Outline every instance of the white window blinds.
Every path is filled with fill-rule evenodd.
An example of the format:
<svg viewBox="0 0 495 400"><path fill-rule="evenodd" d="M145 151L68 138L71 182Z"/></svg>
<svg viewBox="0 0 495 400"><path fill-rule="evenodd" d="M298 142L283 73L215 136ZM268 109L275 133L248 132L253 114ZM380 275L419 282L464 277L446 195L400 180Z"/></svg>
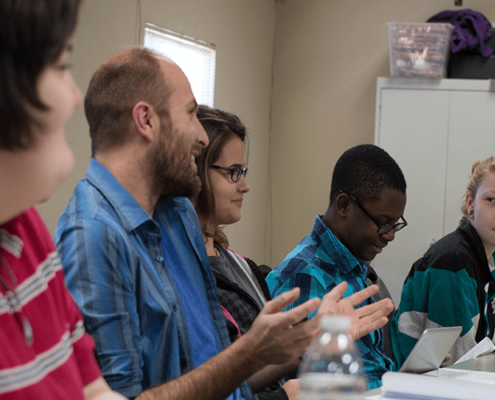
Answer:
<svg viewBox="0 0 495 400"><path fill-rule="evenodd" d="M214 99L215 70L216 52L214 45L200 40L194 39L146 22L144 40L144 46L153 50L171 59L183 70L189 81L194 95L198 104L203 104L213 107Z"/></svg>

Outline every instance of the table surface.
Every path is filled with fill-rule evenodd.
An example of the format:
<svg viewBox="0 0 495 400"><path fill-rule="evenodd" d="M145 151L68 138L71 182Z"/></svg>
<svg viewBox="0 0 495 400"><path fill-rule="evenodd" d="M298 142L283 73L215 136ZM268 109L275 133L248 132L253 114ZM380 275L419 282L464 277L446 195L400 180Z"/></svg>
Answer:
<svg viewBox="0 0 495 400"><path fill-rule="evenodd" d="M495 352L490 354L485 355L454 365L447 367L449 368L476 371L495 372ZM365 392L365 393L356 399L362 400L377 400L382 398L383 391L380 388ZM435 375L433 372L429 375Z"/></svg>
<svg viewBox="0 0 495 400"><path fill-rule="evenodd" d="M449 366L448 368L467 370L489 372L495 372L495 353L491 353L486 355L469 360L463 362L456 365Z"/></svg>

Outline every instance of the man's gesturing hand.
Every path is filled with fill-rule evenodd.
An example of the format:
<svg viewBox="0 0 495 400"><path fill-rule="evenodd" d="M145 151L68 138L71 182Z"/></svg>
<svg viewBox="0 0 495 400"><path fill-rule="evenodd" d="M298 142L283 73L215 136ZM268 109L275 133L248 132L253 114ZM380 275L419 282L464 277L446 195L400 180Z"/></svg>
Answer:
<svg viewBox="0 0 495 400"><path fill-rule="evenodd" d="M244 335L245 339L249 339L247 349L253 357L253 362L258 364L259 369L269 364L277 364L285 362L292 358L301 356L318 333L318 319L299 324L306 317L318 308L321 302L318 298L312 299L286 312L280 312L299 297L300 291L298 287L283 294L268 302L256 319L248 332Z"/></svg>
<svg viewBox="0 0 495 400"><path fill-rule="evenodd" d="M386 317L393 309L393 304L391 299L384 299L378 302L355 309L355 307L370 297L377 293L379 289L377 285L373 285L345 298L342 297L347 289L347 283L343 282L337 286L330 292L323 297L322 302L317 314L318 317L328 314L333 314L344 315L350 318L350 325L349 332L352 338L356 340L369 333L380 328L386 324L388 320Z"/></svg>

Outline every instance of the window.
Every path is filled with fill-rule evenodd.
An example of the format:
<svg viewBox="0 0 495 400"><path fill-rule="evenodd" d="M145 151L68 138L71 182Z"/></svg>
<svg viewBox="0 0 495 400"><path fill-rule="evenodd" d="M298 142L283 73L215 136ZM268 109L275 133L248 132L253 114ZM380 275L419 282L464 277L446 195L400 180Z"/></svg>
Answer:
<svg viewBox="0 0 495 400"><path fill-rule="evenodd" d="M197 100L198 104L203 104L213 107L214 99L214 90L216 51L214 45L200 40L194 39L146 22L144 40L144 46L153 50L173 60L184 72L190 82L193 93Z"/></svg>

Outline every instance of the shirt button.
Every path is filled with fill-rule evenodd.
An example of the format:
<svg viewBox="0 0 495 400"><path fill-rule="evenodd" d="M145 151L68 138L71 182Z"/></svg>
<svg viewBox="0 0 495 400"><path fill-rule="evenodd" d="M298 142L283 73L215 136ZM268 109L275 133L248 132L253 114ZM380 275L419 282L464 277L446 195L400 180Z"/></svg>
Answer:
<svg viewBox="0 0 495 400"><path fill-rule="evenodd" d="M186 359L184 358L182 358L180 362L182 368L183 368L187 367L188 363Z"/></svg>
<svg viewBox="0 0 495 400"><path fill-rule="evenodd" d="M174 312L177 312L178 308L176 304L172 304L174 305L172 307Z"/></svg>
<svg viewBox="0 0 495 400"><path fill-rule="evenodd" d="M162 261L163 263L163 257L161 256L157 256L156 259L156 261L161 263Z"/></svg>

